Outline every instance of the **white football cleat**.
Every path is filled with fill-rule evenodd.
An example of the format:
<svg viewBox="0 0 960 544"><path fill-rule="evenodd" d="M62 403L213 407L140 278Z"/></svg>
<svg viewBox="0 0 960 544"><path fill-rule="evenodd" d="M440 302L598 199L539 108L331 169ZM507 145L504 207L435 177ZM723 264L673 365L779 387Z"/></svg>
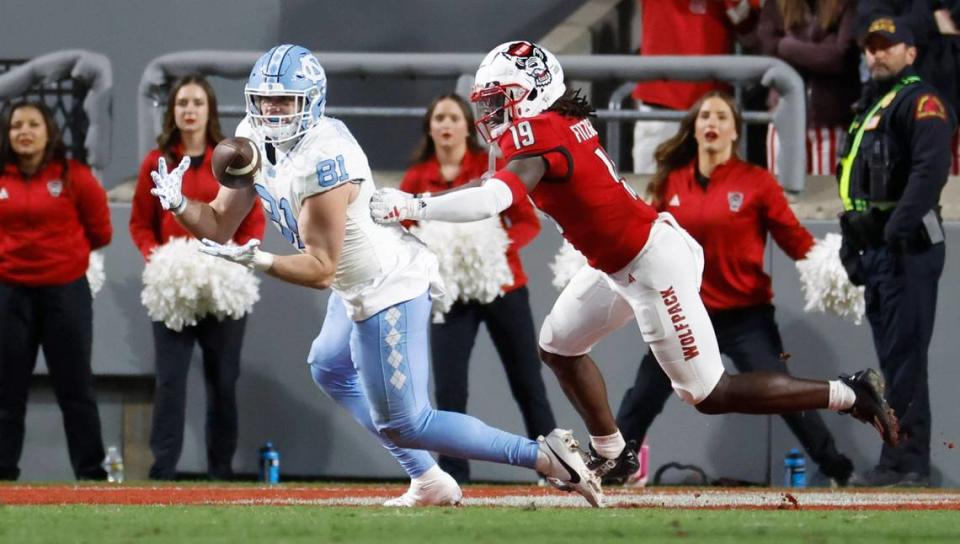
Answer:
<svg viewBox="0 0 960 544"><path fill-rule="evenodd" d="M460 506L463 498L463 493L455 479L447 473L438 469L438 473L429 479L421 478L413 479L408 490L402 496L384 501L383 506L388 507L408 508L426 506Z"/></svg>
<svg viewBox="0 0 960 544"><path fill-rule="evenodd" d="M603 507L603 495L600 480L587 466L579 449L579 444L573 437L572 431L559 429L555 429L545 437L538 437L540 450L550 461L549 471L545 471L548 482L559 488L579 492L593 507ZM562 482L562 486L557 484Z"/></svg>

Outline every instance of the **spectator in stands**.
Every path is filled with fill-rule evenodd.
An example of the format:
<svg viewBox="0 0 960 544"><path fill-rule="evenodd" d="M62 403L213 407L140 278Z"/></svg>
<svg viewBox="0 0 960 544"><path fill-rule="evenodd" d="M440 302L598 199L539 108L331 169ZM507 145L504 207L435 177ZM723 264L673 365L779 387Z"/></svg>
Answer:
<svg viewBox="0 0 960 544"><path fill-rule="evenodd" d="M182 447L185 416L187 376L195 343L202 349L207 398L206 442L209 478L226 481L232 477L232 459L237 446L238 426L236 390L246 318L218 320L209 315L194 326L184 327L180 332L167 328L161 321L153 322L156 374L156 391L150 444L154 459L149 475L151 479L174 480ZM157 139L158 146L143 159L133 200L129 227L132 238L145 260L149 260L152 251L172 238L191 236L176 222L172 213L162 209L159 201L149 193L154 186L150 174L162 155L169 164L178 164L184 156L191 156L191 167L183 176L183 193L195 201L210 202L216 195L220 187L211 169L211 154L218 142L223 139L217 113L217 101L213 89L203 77L193 75L182 78L174 84L169 95L161 133ZM238 245L263 236L265 221L260 206L254 206L232 238Z"/></svg>
<svg viewBox="0 0 960 544"><path fill-rule="evenodd" d="M68 158L60 130L49 108L41 102L18 102L8 107L0 120L0 480L17 480L24 438L24 424L29 387L39 351L42 347L53 389L62 412L71 464L77 479L105 480L103 440L91 369L91 350L93 329L92 298L86 275L90 252L110 243L112 231L106 193L88 166Z"/></svg>
<svg viewBox="0 0 960 544"><path fill-rule="evenodd" d="M735 35L746 35L756 26L756 14L761 1L755 0L639 0L642 15L640 55L728 55L734 53ZM729 88L717 82L649 81L638 83L632 95L641 111L666 110L685 111L707 91ZM651 174L657 169L653 155L658 145L675 133L678 126L677 122L642 121L635 124L633 153L634 173Z"/></svg>
<svg viewBox="0 0 960 544"><path fill-rule="evenodd" d="M519 255L519 250L534 239L541 228L531 202L525 200L502 213L501 221L511 241L505 256L513 273L513 284L502 287L505 293L489 303L456 301L445 317L445 321L431 326L431 345L437 410L466 413L468 393L468 363L480 324L485 324L504 366L512 394L520 409L529 437L546 436L556 425L542 378L526 277ZM400 185L401 190L411 193L440 192L478 180L487 168L488 157L477 138L472 110L463 98L454 93L437 97L429 107L422 123L423 136L412 157L413 166L408 169ZM469 463L464 459L440 456L439 465L459 482L470 481Z"/></svg>
<svg viewBox="0 0 960 544"><path fill-rule="evenodd" d="M658 168L647 190L658 211L671 213L682 227L703 246L705 260L701 292L718 340L721 353L727 354L740 372L767 371L786 372L782 343L775 320L770 277L763 270L768 233L787 255L796 260L802 259L814 244L813 237L799 222L788 206L782 190L773 176L764 169L742 162L736 154L735 144L742 132L741 113L732 98L721 91L710 91L694 105L682 122L677 134L659 146L656 152ZM618 413L617 422L625 439L641 443L649 427L671 393L671 383L649 351L641 363L634 386L626 392ZM781 415L823 473L843 485L851 477L853 462L837 451L833 438L818 413L812 411Z"/></svg>
<svg viewBox="0 0 960 544"><path fill-rule="evenodd" d="M807 137L806 141L807 173L811 175L835 175L838 151L852 116L852 105L859 97L860 88L859 71L860 54L855 40L856 1L850 0L769 0L763 7L757 32L761 54L780 58L795 68L804 79L807 90ZM767 145L768 168L776 174L776 159L780 146L779 139L771 124L768 134ZM771 89L769 105L775 106L779 96Z"/></svg>

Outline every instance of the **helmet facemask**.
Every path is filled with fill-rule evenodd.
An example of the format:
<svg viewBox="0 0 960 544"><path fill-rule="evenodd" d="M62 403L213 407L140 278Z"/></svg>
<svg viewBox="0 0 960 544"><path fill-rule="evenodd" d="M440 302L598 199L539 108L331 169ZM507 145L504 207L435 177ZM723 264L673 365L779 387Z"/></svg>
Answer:
<svg viewBox="0 0 960 544"><path fill-rule="evenodd" d="M271 90L256 90L246 89L245 94L248 117L254 129L267 141L274 144L280 144L297 138L308 130L312 123L311 118L311 110L318 94L315 90L308 92L285 89ZM266 108L270 111L265 111L265 99L286 98L289 102L285 101L279 107L275 104Z"/></svg>
<svg viewBox="0 0 960 544"><path fill-rule="evenodd" d="M529 91L520 85L513 84L509 85L492 85L474 91L469 99L477 106L477 117L476 128L487 143L494 143L508 128L516 116L515 106L525 98Z"/></svg>

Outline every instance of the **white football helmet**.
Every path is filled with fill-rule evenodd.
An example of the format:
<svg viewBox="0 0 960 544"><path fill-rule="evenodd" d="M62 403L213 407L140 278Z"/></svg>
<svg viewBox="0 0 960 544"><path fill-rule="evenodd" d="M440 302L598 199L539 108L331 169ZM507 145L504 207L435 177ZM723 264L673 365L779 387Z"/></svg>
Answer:
<svg viewBox="0 0 960 544"><path fill-rule="evenodd" d="M525 41L512 41L501 44L487 54L477 71L471 101L477 104L478 112L477 129L488 142L494 142L510 125L514 120L538 115L549 107L565 93L563 70L553 54L536 44Z"/></svg>

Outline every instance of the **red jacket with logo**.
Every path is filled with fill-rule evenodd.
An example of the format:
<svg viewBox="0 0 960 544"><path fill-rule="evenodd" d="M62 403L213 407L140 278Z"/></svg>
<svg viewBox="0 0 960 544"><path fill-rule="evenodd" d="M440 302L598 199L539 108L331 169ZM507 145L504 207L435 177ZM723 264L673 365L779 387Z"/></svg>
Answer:
<svg viewBox="0 0 960 544"><path fill-rule="evenodd" d="M132 205L129 228L134 243L147 260L154 248L167 242L170 238L177 237L189 238L193 236L178 223L172 213L162 209L159 199L149 192L154 186L149 173L156 169L158 160L162 155L160 149L155 149L146 156L141 166ZM182 192L189 199L209 204L216 196L220 186L213 173L210 161L213 147L208 146L200 165L192 164L183 177ZM238 228L233 237L234 242L241 245L254 238L262 239L265 227L265 220L261 206L254 202L253 206ZM180 163L182 150L175 148L173 154L176 162L167 165L171 169Z"/></svg>
<svg viewBox="0 0 960 544"><path fill-rule="evenodd" d="M715 169L704 189L694 178L695 160L685 167L674 171L668 177L659 210L670 212L683 227L703 246L705 263L701 296L707 309L713 311L769 304L773 296L770 278L764 270L765 246L768 232L785 253L795 260L802 259L814 244L813 236L800 223L790 208L781 187L768 171L733 157Z"/></svg>
<svg viewBox="0 0 960 544"><path fill-rule="evenodd" d="M434 193L444 191L462 185L479 178L487 169L488 155L483 152L472 152L468 150L461 164L459 175L451 182L446 181L441 174L439 162L434 158L414 165L408 169L400 185L401 190L412 193L430 192ZM514 283L503 288L507 292L526 286L528 280L520 260L519 250L533 240L540 231L540 222L532 205L527 198L515 203L501 214L501 221L511 241L506 254L507 260L514 277Z"/></svg>
<svg viewBox="0 0 960 544"><path fill-rule="evenodd" d="M108 245L112 236L112 229L105 191L88 166L77 161L68 160L66 177L61 164L52 162L29 178L25 178L15 164L7 164L0 174L0 281L35 286L62 285L77 280L87 272L90 251Z"/></svg>

